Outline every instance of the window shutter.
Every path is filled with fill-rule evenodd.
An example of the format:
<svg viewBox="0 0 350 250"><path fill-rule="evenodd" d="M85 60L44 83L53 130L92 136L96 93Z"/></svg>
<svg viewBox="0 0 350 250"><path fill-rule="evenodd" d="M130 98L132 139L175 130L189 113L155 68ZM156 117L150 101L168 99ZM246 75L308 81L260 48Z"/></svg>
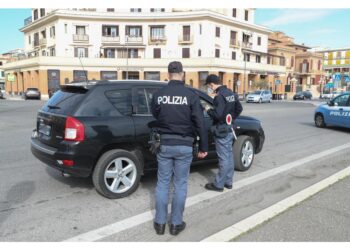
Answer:
<svg viewBox="0 0 350 250"><path fill-rule="evenodd" d="M104 26L102 26L102 36L106 36L106 27Z"/></svg>
<svg viewBox="0 0 350 250"><path fill-rule="evenodd" d="M85 48L85 57L88 57L88 48Z"/></svg>
<svg viewBox="0 0 350 250"><path fill-rule="evenodd" d="M78 57L78 48L74 48L74 56L77 57Z"/></svg>
<svg viewBox="0 0 350 250"><path fill-rule="evenodd" d="M140 26L140 35L142 38L142 26Z"/></svg>

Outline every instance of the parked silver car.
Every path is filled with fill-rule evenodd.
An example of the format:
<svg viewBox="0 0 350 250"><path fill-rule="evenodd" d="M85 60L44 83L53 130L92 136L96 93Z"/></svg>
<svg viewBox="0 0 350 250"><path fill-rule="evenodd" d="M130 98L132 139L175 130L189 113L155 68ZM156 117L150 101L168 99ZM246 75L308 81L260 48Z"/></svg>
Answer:
<svg viewBox="0 0 350 250"><path fill-rule="evenodd" d="M248 94L246 98L246 102L253 102L258 103L267 102L271 102L272 96L272 95L271 91L267 90L257 90L252 93Z"/></svg>
<svg viewBox="0 0 350 250"><path fill-rule="evenodd" d="M25 100L30 99L36 99L40 100L41 98L41 94L38 88L28 88L24 93L24 98Z"/></svg>

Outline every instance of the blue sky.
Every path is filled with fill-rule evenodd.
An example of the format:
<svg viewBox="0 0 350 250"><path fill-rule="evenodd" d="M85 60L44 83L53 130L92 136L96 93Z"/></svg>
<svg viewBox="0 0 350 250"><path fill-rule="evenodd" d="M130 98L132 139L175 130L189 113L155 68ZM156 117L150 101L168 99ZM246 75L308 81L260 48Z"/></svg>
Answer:
<svg viewBox="0 0 350 250"><path fill-rule="evenodd" d="M350 24L350 9L256 9L255 23L266 26L273 30L279 30L284 32L288 35L294 37L297 43L304 43L309 46L318 46L334 48L343 47L350 47L350 34L348 25ZM0 8L0 29L2 36L0 40L0 54L16 48L23 48L24 41L23 35L19 30L24 25L24 19L31 15L31 9L8 9Z"/></svg>

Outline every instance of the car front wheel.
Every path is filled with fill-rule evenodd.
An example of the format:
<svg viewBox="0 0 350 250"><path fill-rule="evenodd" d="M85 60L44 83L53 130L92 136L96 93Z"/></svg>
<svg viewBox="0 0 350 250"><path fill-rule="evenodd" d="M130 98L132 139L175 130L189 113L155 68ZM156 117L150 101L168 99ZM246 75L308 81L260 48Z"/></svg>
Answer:
<svg viewBox="0 0 350 250"><path fill-rule="evenodd" d="M98 161L95 167L92 178L94 186L99 193L104 196L111 199L123 198L133 193L137 188L139 184L142 169L138 158L132 153L128 151L122 150L112 150L103 154Z"/></svg>
<svg viewBox="0 0 350 250"><path fill-rule="evenodd" d="M235 165L235 169L239 171L247 171L251 166L253 162L255 153L254 144L252 137L245 135L240 135L234 143L233 148L234 159Z"/></svg>
<svg viewBox="0 0 350 250"><path fill-rule="evenodd" d="M316 127L323 128L326 126L323 115L321 114L316 114L315 119L315 123Z"/></svg>

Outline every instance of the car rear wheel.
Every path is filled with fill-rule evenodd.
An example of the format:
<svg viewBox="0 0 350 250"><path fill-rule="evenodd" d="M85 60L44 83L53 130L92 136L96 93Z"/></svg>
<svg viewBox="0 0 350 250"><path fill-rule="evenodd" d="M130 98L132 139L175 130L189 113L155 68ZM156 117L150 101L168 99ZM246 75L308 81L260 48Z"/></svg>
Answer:
<svg viewBox="0 0 350 250"><path fill-rule="evenodd" d="M324 123L324 118L322 114L316 114L315 119L315 123L316 127L323 128L326 126L325 121Z"/></svg>
<svg viewBox="0 0 350 250"><path fill-rule="evenodd" d="M249 136L244 135L240 135L234 143L233 148L234 159L235 165L235 169L239 171L247 171L251 166L253 162L255 152L253 139Z"/></svg>
<svg viewBox="0 0 350 250"><path fill-rule="evenodd" d="M113 199L122 198L127 196L133 193L137 188L139 184L142 169L139 160L133 153L123 150L112 150L103 154L98 161L95 167L92 178L95 187L98 192L102 195L108 198Z"/></svg>

